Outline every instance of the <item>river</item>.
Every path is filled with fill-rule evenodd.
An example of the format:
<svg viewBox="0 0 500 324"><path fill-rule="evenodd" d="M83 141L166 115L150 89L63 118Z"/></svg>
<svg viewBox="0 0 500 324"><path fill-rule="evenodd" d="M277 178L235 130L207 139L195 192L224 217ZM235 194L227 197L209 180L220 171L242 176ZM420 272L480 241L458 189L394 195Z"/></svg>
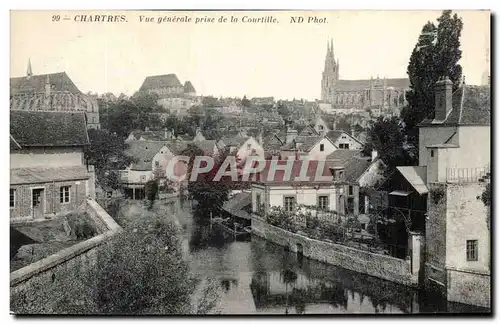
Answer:
<svg viewBox="0 0 500 324"><path fill-rule="evenodd" d="M193 218L189 202L176 201L171 210L184 230L183 246L190 263L191 271L201 279L215 278L220 285L219 302L218 311L223 314L337 314L354 313L372 314L383 313L448 313L483 312L487 310L465 305L447 302L441 298L384 280L304 258L301 258L279 246L252 235L244 241L235 241L226 237L219 231L206 224L200 224Z"/></svg>

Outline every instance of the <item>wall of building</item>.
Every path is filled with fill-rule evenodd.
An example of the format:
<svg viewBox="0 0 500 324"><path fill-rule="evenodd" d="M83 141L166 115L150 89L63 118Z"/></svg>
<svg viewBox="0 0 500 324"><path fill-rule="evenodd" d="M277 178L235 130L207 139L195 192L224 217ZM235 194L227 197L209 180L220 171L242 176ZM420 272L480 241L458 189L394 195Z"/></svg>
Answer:
<svg viewBox="0 0 500 324"><path fill-rule="evenodd" d="M51 167L76 166L84 165L84 158L83 147L71 148L48 147L42 148L30 148L18 153L19 152L11 152L10 157L10 162L11 168L31 168L44 166Z"/></svg>
<svg viewBox="0 0 500 324"><path fill-rule="evenodd" d="M352 150L361 150L363 147L363 145L351 137L350 135L346 134L342 134L335 142L334 144L339 148L340 148L340 144L349 144L349 149Z"/></svg>
<svg viewBox="0 0 500 324"><path fill-rule="evenodd" d="M412 275L409 262L404 260L360 250L337 244L321 241L311 239L304 236L292 233L266 223L260 218L254 215L252 218L252 229L255 234L279 245L289 247L291 251L296 252L302 247L303 256L340 267L409 286L415 286L418 282L418 275Z"/></svg>
<svg viewBox="0 0 500 324"><path fill-rule="evenodd" d="M73 181L55 182L39 184L10 185L10 189L15 189L15 207L10 209L10 216L11 220L17 218L33 218L34 214L32 208L32 188L44 188L44 196L43 200L44 206L44 215L56 215L60 213L65 213L76 209L85 202L87 195L87 181L85 180ZM64 186L70 186L70 201L67 203L60 203L60 188Z"/></svg>
<svg viewBox="0 0 500 324"><path fill-rule="evenodd" d="M456 130L456 127L419 127L419 166L426 166L428 162L427 161L428 156L426 146L429 145L444 144L453 134ZM454 137L448 144L458 144L458 137Z"/></svg>
<svg viewBox="0 0 500 324"><path fill-rule="evenodd" d="M481 273L469 272L462 271L448 270L448 301L456 302L465 304L469 304L482 307L489 308L491 307L491 298L490 294L491 288L491 280L490 275L486 275Z"/></svg>
<svg viewBox="0 0 500 324"><path fill-rule="evenodd" d="M252 137L251 137L238 149L237 153L237 157L242 160L245 160L251 154L253 150L255 150L255 154L261 157L265 156L264 155L264 151L261 145ZM247 146L250 145L250 147Z"/></svg>
<svg viewBox="0 0 500 324"><path fill-rule="evenodd" d="M296 203L300 205L318 206L318 196L329 196L329 210L338 210L339 206L339 195L342 189L339 187L332 186L328 187L322 187L317 190L311 186L307 187L295 188L283 186L272 186L268 188L269 206L277 206L284 207L284 196L292 196L296 198Z"/></svg>
<svg viewBox="0 0 500 324"><path fill-rule="evenodd" d="M334 152L337 149L329 139L325 138L322 138L308 153L308 155L314 160L325 160L327 156ZM323 151L319 150L321 149L321 144L325 145L323 146L324 150Z"/></svg>
<svg viewBox="0 0 500 324"><path fill-rule="evenodd" d="M474 168L485 167L491 163L491 146L490 142L491 138L491 128L488 126L460 126L459 131L460 157L454 161L457 165L458 168Z"/></svg>
<svg viewBox="0 0 500 324"><path fill-rule="evenodd" d="M122 182L123 182L127 184L144 184L151 179L153 179L153 174L152 170L133 170L127 169L126 172L122 172L122 178L121 176Z"/></svg>

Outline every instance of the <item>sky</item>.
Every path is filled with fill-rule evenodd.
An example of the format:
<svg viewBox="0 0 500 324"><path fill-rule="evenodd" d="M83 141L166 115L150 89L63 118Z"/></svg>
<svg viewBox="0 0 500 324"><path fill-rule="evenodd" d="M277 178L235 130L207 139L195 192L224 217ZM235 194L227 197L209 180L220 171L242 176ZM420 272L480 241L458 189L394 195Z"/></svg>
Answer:
<svg viewBox="0 0 500 324"><path fill-rule="evenodd" d="M27 61L31 60L33 75L65 71L81 91L102 93L106 92L132 94L140 87L146 76L175 73L182 83L191 81L199 95L240 97L273 96L280 99L302 98L309 100L320 99L321 79L328 40L333 39L335 56L340 62L340 79L366 79L372 77L405 78L409 58L423 26L428 21L436 21L441 11L304 11L212 12L84 11L11 11L11 50L10 77L26 76ZM463 18L464 27L461 38L462 58L460 62L468 84L480 84L485 71L489 70L490 16L489 11L453 11ZM75 22L75 15L125 15L127 21L120 23ZM239 18L237 23L193 23L196 18L215 18L216 22L222 16ZM157 23L157 18L164 17L191 17L191 23ZM253 18L273 16L278 23L250 23L241 21L245 15ZM307 23L308 17L327 18L325 23ZM303 16L306 22L299 24L290 22L292 16ZM140 22L139 16L154 17L154 22ZM55 14L70 19L53 22Z"/></svg>

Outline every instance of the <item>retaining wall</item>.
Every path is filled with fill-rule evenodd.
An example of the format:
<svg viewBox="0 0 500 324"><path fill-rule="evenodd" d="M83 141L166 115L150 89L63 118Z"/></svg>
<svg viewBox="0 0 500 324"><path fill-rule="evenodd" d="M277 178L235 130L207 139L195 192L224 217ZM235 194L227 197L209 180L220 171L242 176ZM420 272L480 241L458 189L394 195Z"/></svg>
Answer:
<svg viewBox="0 0 500 324"><path fill-rule="evenodd" d="M301 249L303 256L354 271L362 273L408 286L418 286L418 274L411 274L410 264L408 261L384 255L372 253L338 244L321 241L313 239L287 231L267 223L261 218L254 215L252 218L252 232L261 237L282 246L289 247L291 251L296 252Z"/></svg>

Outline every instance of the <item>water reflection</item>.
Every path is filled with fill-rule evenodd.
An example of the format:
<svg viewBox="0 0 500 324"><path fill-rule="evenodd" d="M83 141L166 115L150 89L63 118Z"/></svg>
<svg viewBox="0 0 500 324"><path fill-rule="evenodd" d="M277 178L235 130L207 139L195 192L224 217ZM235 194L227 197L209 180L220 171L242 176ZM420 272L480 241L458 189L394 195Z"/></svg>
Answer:
<svg viewBox="0 0 500 324"><path fill-rule="evenodd" d="M203 278L215 278L220 282L221 292L221 303L220 308L222 313L253 314L311 314L334 313L408 313L431 312L474 312L487 310L465 305L448 303L440 298L383 280L304 258L298 258L296 254L287 252L281 247L254 236L243 242L229 239L221 232L202 221L203 217L194 217L188 201L183 207L179 202L175 206L175 214L185 230L184 236L185 249L190 261L192 272Z"/></svg>

